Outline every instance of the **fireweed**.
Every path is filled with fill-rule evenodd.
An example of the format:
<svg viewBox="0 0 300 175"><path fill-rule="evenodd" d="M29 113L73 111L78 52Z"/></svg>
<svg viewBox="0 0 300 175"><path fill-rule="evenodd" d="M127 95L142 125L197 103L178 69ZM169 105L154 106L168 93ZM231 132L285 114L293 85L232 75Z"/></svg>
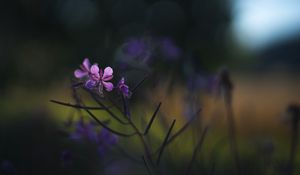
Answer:
<svg viewBox="0 0 300 175"><path fill-rule="evenodd" d="M146 36L142 37L136 37L128 38L126 42L118 47L118 51L116 55L116 60L119 64L120 69L124 70L133 69L137 69L143 71L151 71L151 65L155 64L155 62L160 62L162 61L171 63L175 66L177 61L183 56L182 51L175 43L172 38L166 37L161 37Z"/></svg>
<svg viewBox="0 0 300 175"><path fill-rule="evenodd" d="M88 58L85 58L79 68L74 71L74 75L78 81L72 87L75 94L73 96L77 104L74 104L52 100L51 102L65 106L75 108L79 111L85 111L93 121L89 122L84 122L83 118L76 122L74 129L69 138L76 141L81 141L83 140L94 143L98 146L98 152L102 158L108 148L117 145L118 140L122 138L127 138L135 136L139 139L144 151L139 158L123 150L120 152L127 153L123 155L131 159L144 164L145 167L150 174L154 173L161 174L161 170L159 166L160 161L167 146L187 129L197 116L201 110L199 109L177 132L172 132L176 121L174 119L168 130L161 145L157 148L151 148L147 138L149 134L148 134L161 106L161 103L158 104L145 129L139 129L131 118L128 102L132 96L134 96L136 91L141 85L146 78L142 80L132 89L125 83L125 79L123 76L115 86L112 82L113 80L113 68L107 67L102 70L98 63L91 64ZM130 126L134 132L130 133L118 131L110 127L111 119L104 121L93 114L92 110L103 110L107 112L113 121L118 122L124 126ZM81 88L86 91L99 106L86 106L77 93L76 89ZM197 151L201 146L206 134L207 126L203 131L196 147L193 153L191 161L187 165L187 174L189 174L193 163L194 163ZM119 111L124 115L118 116L113 109L114 108ZM118 97L112 99L110 93L116 93ZM116 101L121 100L124 108L120 107ZM113 106L107 106L106 103L111 103ZM97 125L102 127L102 129L98 130ZM66 155L62 157L70 157Z"/></svg>
<svg viewBox="0 0 300 175"><path fill-rule="evenodd" d="M167 172L162 169L161 162L165 149L170 144L189 128L198 116L200 109L195 110L196 107L189 103L199 100L192 100L189 95L185 101L186 107L188 111L186 120L188 120L183 126L176 131L173 131L176 120L171 123L167 129L163 142L157 147L153 148L149 142L150 138L149 133L161 107L162 103L158 104L144 129L140 129L132 119L129 106L129 101L135 94L137 90L145 80L147 78L142 79L137 85L132 88L126 84L126 79L122 76L114 86L113 81L113 68L107 67L103 69L97 63L91 64L87 57L80 66L80 69L75 70L74 75L78 81L72 85L73 97L76 103L74 104L53 100L51 102L68 107L75 108L80 114L81 119L73 123L72 119L66 123L67 127L73 126L73 130L69 135L69 139L78 142L86 141L97 146L97 151L101 158L105 159L106 153L113 147L118 148L120 154L137 163L144 165L149 174L164 174ZM188 84L189 89L189 93L195 94L200 88L211 89L217 97L223 96L226 111L227 119L230 153L235 165L235 174L244 174L243 163L238 151L237 136L232 103L233 101L233 85L228 69L223 69L218 76L209 77L205 83L203 78L198 78L192 77ZM292 117L291 126L291 145L289 162L282 164L285 170L289 174L295 174L295 162L296 148L298 144L297 134L298 132L299 114L300 108L298 105L291 105L288 110ZM193 167L197 158L197 154L202 146L208 130L206 125L199 135L190 160L185 165L185 175L194 174ZM140 143L143 148L143 152L138 156L123 148L118 140L129 138L137 137ZM273 145L268 145L262 152L269 155L264 155L263 171L267 172L278 167L267 163L273 161L267 157L273 153ZM86 91L98 106L86 106L83 99L82 100L76 90L81 89ZM211 167L210 174L214 174L217 160L217 151L223 144L223 139L214 146L212 163ZM68 150L64 150L61 155L61 160L64 166L72 164L73 154ZM118 122L123 127L131 127L133 132L121 132L111 127L111 122ZM107 121L102 119L91 111L102 110L108 113L110 117ZM7 172L15 169L8 161L1 164L1 170ZM89 121L84 120L82 112L86 112L91 120ZM123 115L116 115L117 109ZM194 115L189 112L195 111Z"/></svg>
<svg viewBox="0 0 300 175"><path fill-rule="evenodd" d="M104 71L100 68L99 68L97 63L95 63L91 66L90 62L88 58L85 58L83 62L80 66L81 69L78 69L74 71L74 76L77 78L81 79L85 78L85 87L89 89L93 89L96 88L99 90L99 94L102 95L103 95L103 87L105 87L105 90L109 92L110 91L112 91L114 87L112 83L110 82L109 82L113 77L113 69L110 67L106 67L104 70Z"/></svg>

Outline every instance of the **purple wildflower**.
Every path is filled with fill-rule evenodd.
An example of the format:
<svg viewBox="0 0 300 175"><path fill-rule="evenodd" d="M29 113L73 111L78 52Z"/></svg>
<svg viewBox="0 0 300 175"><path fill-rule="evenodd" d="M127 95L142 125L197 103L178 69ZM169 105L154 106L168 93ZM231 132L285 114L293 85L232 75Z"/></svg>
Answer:
<svg viewBox="0 0 300 175"><path fill-rule="evenodd" d="M90 62L88 58L85 58L83 61L82 65L80 65L80 69L76 69L74 72L74 76L77 78L83 78L88 76L90 71L91 66Z"/></svg>
<svg viewBox="0 0 300 175"><path fill-rule="evenodd" d="M107 145L113 145L117 143L118 139L118 137L117 136L106 129L103 128L98 134L98 143L103 144L103 143Z"/></svg>
<svg viewBox="0 0 300 175"><path fill-rule="evenodd" d="M160 48L163 55L164 56L168 59L173 60L177 59L179 58L181 54L181 50L177 47L171 39L167 38L163 38L160 43Z"/></svg>
<svg viewBox="0 0 300 175"><path fill-rule="evenodd" d="M114 87L112 83L110 82L109 82L113 77L113 69L110 67L106 67L103 72L102 69L100 69L97 63L96 63L91 66L89 59L85 58L83 62L80 66L81 69L79 69L75 70L74 75L77 78L88 78L85 83L85 87L89 89L92 89L98 87L101 95L103 92L103 87L104 87L106 91L112 91L113 87Z"/></svg>
<svg viewBox="0 0 300 175"><path fill-rule="evenodd" d="M76 69L74 72L74 76L77 78L81 79L82 78L88 78L88 79L85 84L86 87L90 89L97 86L98 79L100 78L98 65L96 63L92 65L91 64L88 58L85 58L83 61L82 65L80 65L80 69Z"/></svg>
<svg viewBox="0 0 300 175"><path fill-rule="evenodd" d="M123 49L124 52L134 57L137 57L143 55L147 47L145 42L143 40L139 39L131 38L126 44L124 48Z"/></svg>
<svg viewBox="0 0 300 175"><path fill-rule="evenodd" d="M124 95L124 97L130 98L131 94L130 90L129 89L128 85L125 84L125 79L126 78L122 77L117 86L118 90Z"/></svg>
<svg viewBox="0 0 300 175"><path fill-rule="evenodd" d="M94 123L90 122L89 123L85 123L81 118L77 123L76 121L75 131L70 135L70 139L77 141L85 140L92 141L96 141L97 139L97 134L95 132L95 127Z"/></svg>
<svg viewBox="0 0 300 175"><path fill-rule="evenodd" d="M118 137L110 132L106 129L102 129L98 134L97 140L98 148L98 154L99 152L100 156L103 156L107 150L109 146L115 145L118 141Z"/></svg>
<svg viewBox="0 0 300 175"><path fill-rule="evenodd" d="M93 78L87 81L86 86L87 87L89 88L89 86L93 87L98 86L100 94L103 94L103 87L104 87L106 91L112 91L114 87L114 85L110 82L109 82L113 77L113 69L110 67L106 67L103 72L98 66L99 65L95 65L92 70L92 68L91 69L94 75L99 75L93 79Z"/></svg>
<svg viewBox="0 0 300 175"><path fill-rule="evenodd" d="M93 88L97 87L98 83L98 82L94 80L88 79L85 84L85 87L89 89L93 89Z"/></svg>
<svg viewBox="0 0 300 175"><path fill-rule="evenodd" d="M77 141L82 141L86 140L90 143L97 145L99 156L103 156L107 150L109 146L114 145L118 142L118 137L109 131L105 129L101 129L100 131L97 131L96 125L92 122L86 123L81 119L76 123L75 130L70 136L70 139ZM62 153L61 158L62 160L67 161L70 156L68 151L66 151Z"/></svg>
<svg viewBox="0 0 300 175"><path fill-rule="evenodd" d="M114 87L112 83L107 81L110 81L113 77L113 69L110 67L106 67L104 70L103 75L102 73L102 69L100 69L100 86L103 85L105 87L106 91L112 91L113 87Z"/></svg>
<svg viewBox="0 0 300 175"><path fill-rule="evenodd" d="M88 75L88 74L90 70L90 62L88 58L85 58L82 64L81 66L80 64L80 68L82 69L76 69L74 72L74 76L77 78L82 78Z"/></svg>
<svg viewBox="0 0 300 175"><path fill-rule="evenodd" d="M152 41L146 38L130 38L127 43L123 46L122 51L125 54L123 58L121 59L127 59L124 61L134 61L132 62L139 61L137 62L147 63L152 56L153 46Z"/></svg>

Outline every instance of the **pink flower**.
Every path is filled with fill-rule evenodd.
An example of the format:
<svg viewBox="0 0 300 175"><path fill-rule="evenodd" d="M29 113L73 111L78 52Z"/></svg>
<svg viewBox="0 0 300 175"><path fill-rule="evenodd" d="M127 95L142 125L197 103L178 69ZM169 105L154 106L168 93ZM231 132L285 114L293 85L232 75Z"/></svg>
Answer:
<svg viewBox="0 0 300 175"><path fill-rule="evenodd" d="M112 91L114 87L112 83L110 82L109 82L113 77L113 69L110 67L106 67L103 72L102 69L100 69L97 63L96 63L91 66L90 62L88 58L85 58L82 64L81 66L80 64L80 69L78 69L74 71L74 76L77 78L83 78L87 77L88 78L85 83L85 87L89 88L87 89L92 89L98 86L100 94L104 93L103 92L103 87L104 87L106 91Z"/></svg>
<svg viewBox="0 0 300 175"><path fill-rule="evenodd" d="M103 70L105 71L102 73L102 69L100 69L99 84L99 86L104 86L107 92L108 91L112 91L114 87L114 85L110 82L108 81L111 80L113 77L113 69L111 67L107 67ZM99 87L102 88L104 87ZM99 68L98 69L99 71Z"/></svg>
<svg viewBox="0 0 300 175"><path fill-rule="evenodd" d="M82 64L81 66L80 64L80 69L76 69L74 72L74 76L77 78L81 78L88 77L93 80L96 81L98 78L99 80L99 70L98 65L99 64L95 63L91 66L90 62L88 58L85 58Z"/></svg>
<svg viewBox="0 0 300 175"><path fill-rule="evenodd" d="M85 77L89 75L91 65L90 62L88 58L85 58L83 61L82 65L80 65L80 68L82 69L76 69L74 72L74 76L77 78L81 78Z"/></svg>

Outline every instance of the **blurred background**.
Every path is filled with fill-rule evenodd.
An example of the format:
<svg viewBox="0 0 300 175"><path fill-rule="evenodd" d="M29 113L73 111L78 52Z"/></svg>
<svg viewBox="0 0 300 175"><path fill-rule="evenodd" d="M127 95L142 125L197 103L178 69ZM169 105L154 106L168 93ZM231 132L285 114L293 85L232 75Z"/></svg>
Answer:
<svg viewBox="0 0 300 175"><path fill-rule="evenodd" d="M300 104L300 51L300 1L294 0L77 0L22 0L8 1L2 0L0 9L0 79L0 163L1 173L16 174L131 174L130 161L121 159L109 159L108 167L103 162L103 158L95 156L89 146L71 142L60 132L65 129L64 123L72 110L50 103L50 98L73 103L70 86L74 71L86 57L104 67L109 66L113 67L116 77L124 76L128 81L128 85L132 87L145 77L149 77L132 100L132 109L137 115L145 115L147 122L157 103L162 102L161 115L168 123L174 118L178 119L178 127L182 126L185 120L184 116L190 116L199 106L203 109L200 116L199 128L208 125L213 128L208 137L204 155L200 156L195 173L209 174L214 154L212 147L226 138L226 118L222 101L214 92L215 80L220 70L225 67L230 71L234 85L233 98L233 106L241 151L247 161L251 162L259 152L261 145L265 146L275 152L276 165L266 171L259 165L253 165L253 169L261 174L279 174L285 171L285 163L289 158L291 138L287 109L290 104ZM232 169L225 164L230 157L227 147L218 150L220 155L215 174L231 174ZM195 144L192 140L190 145L176 156L166 160L166 167L181 167L182 160L180 156L188 159ZM66 149L81 153L72 165L65 166L61 157ZM137 174L145 167L133 168ZM163 136L164 132L157 132L158 138ZM300 157L296 155L296 162L300 164ZM130 148L130 143L122 143ZM193 140L196 136L187 135Z"/></svg>

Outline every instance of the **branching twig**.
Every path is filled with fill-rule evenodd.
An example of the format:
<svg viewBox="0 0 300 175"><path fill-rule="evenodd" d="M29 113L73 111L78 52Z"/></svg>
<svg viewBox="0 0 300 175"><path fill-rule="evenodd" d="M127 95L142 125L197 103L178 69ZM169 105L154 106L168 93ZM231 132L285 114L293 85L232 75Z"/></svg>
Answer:
<svg viewBox="0 0 300 175"><path fill-rule="evenodd" d="M195 115L180 129L173 135L169 138L165 146L169 145L173 141L188 128L193 121L198 115L201 111L201 109L199 109ZM152 155L154 155L158 153L161 148L161 145L159 148L154 151Z"/></svg>
<svg viewBox="0 0 300 175"><path fill-rule="evenodd" d="M136 132L135 132L131 134L126 134L116 131L112 129L107 126L102 122L93 114L87 109L84 110L100 125L104 128L117 135L124 137L130 137L137 134Z"/></svg>
<svg viewBox="0 0 300 175"><path fill-rule="evenodd" d="M102 107L96 107L84 106L68 103L55 100L50 100L50 102L58 104L65 106L74 108L78 109L82 109L95 110L104 110L104 108Z"/></svg>
<svg viewBox="0 0 300 175"><path fill-rule="evenodd" d="M193 117L179 130L173 135L171 136L167 143L167 145L171 143L176 138L187 129L197 116L198 116L202 109L199 109Z"/></svg>
<svg viewBox="0 0 300 175"><path fill-rule="evenodd" d="M112 117L122 124L130 124L128 123L123 121L116 115L107 107L96 97L94 93L86 89L90 94L91 96L99 105L101 107L111 115L111 117Z"/></svg>
<svg viewBox="0 0 300 175"><path fill-rule="evenodd" d="M146 168L149 174L150 175L151 175L151 172L149 167L146 161L144 156L142 156L143 161Z"/></svg>

